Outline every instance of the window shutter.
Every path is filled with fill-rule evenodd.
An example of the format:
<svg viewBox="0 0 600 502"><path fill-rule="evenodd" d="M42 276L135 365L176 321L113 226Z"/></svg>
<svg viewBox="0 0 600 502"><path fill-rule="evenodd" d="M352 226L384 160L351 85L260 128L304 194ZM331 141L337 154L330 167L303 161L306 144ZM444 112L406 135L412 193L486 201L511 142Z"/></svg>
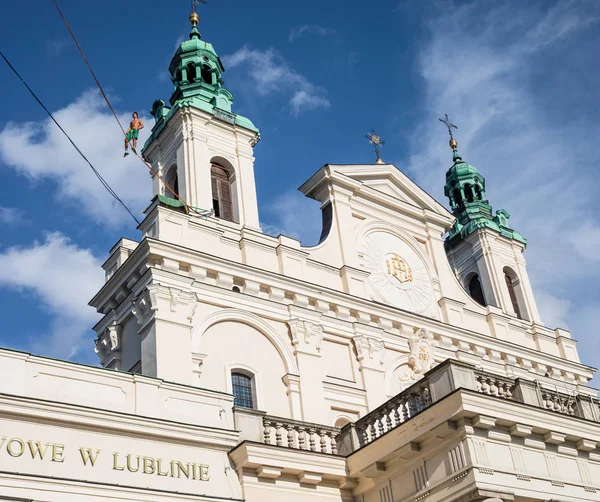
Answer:
<svg viewBox="0 0 600 502"><path fill-rule="evenodd" d="M231 191L229 180L219 179L219 191L220 195L221 207L222 218L228 221L233 221L233 213Z"/></svg>
<svg viewBox="0 0 600 502"><path fill-rule="evenodd" d="M233 209L230 179L229 173L224 169L214 164L211 168L211 186L213 197L213 207L215 211L215 216L230 221L234 221L233 214Z"/></svg>
<svg viewBox="0 0 600 502"><path fill-rule="evenodd" d="M518 302L514 288L511 277L505 273L505 279L509 293L510 298L514 311L518 318L522 318Z"/></svg>

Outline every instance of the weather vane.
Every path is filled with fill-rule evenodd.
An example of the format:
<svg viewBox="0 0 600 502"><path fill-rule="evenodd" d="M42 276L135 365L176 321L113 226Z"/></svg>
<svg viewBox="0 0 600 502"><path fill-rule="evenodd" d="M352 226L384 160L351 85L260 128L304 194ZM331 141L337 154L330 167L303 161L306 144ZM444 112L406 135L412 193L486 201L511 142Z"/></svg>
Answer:
<svg viewBox="0 0 600 502"><path fill-rule="evenodd" d="M373 128L370 133L368 133L365 137L369 140L370 144L374 145L376 156L376 164L382 164L384 163L380 157L379 150L380 146L384 145L385 143L380 136L376 135L376 133Z"/></svg>
<svg viewBox="0 0 600 502"><path fill-rule="evenodd" d="M457 129L458 129L456 125L452 124L448 116L448 114L445 114L445 119L439 118L439 121L445 124L448 129L448 130L450 137L450 141L449 143L451 148L453 148L453 149L457 147L457 142L455 138L453 136L452 128Z"/></svg>
<svg viewBox="0 0 600 502"><path fill-rule="evenodd" d="M201 3L205 4L208 2L205 0L191 0L192 8L192 12L196 12L196 7L197 3Z"/></svg>

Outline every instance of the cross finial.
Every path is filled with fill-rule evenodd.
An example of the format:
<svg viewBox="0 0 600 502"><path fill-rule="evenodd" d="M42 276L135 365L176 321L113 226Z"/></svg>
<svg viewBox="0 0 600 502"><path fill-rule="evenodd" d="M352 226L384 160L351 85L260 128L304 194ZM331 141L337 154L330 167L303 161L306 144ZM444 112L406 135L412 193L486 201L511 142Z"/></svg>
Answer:
<svg viewBox="0 0 600 502"><path fill-rule="evenodd" d="M449 144L452 149L456 149L457 145L457 141L456 140L453 136L452 128L457 129L458 129L456 125L452 124L448 116L448 114L445 114L445 119L439 118L439 121L445 124L448 129L449 134L450 136L450 140Z"/></svg>
<svg viewBox="0 0 600 502"><path fill-rule="evenodd" d="M369 133L365 136L369 141L370 144L374 145L376 156L376 164L382 164L384 163L380 156L379 151L379 147L385 144L381 137L377 135L374 129Z"/></svg>
<svg viewBox="0 0 600 502"><path fill-rule="evenodd" d="M206 4L208 2L205 0L191 0L192 12L196 13L196 6L199 2L200 3Z"/></svg>
<svg viewBox="0 0 600 502"><path fill-rule="evenodd" d="M196 7L197 3L201 3L206 4L206 0L191 0L192 13L190 15L189 19L192 26L192 30L190 34L190 39L197 38L202 38L197 28L198 23L199 25L200 17L196 11Z"/></svg>

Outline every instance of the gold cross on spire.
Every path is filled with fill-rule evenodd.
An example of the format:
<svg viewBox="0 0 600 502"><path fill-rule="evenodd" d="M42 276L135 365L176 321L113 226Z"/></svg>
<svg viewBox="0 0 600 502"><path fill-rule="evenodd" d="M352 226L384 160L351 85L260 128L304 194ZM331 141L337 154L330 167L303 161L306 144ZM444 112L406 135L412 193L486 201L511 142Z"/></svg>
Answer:
<svg viewBox="0 0 600 502"><path fill-rule="evenodd" d="M445 124L448 129L449 134L450 136L450 140L449 144L452 149L456 149L457 147L457 142L455 138L453 136L452 128L457 129L458 129L456 125L452 124L449 119L448 114L445 114L445 119L439 118L439 121Z"/></svg>
<svg viewBox="0 0 600 502"><path fill-rule="evenodd" d="M370 144L374 145L376 156L376 164L384 164L383 160L380 157L379 150L380 146L384 145L385 143L380 136L376 135L375 131L373 128L370 133L365 136L369 141Z"/></svg>
<svg viewBox="0 0 600 502"><path fill-rule="evenodd" d="M197 3L201 3L205 4L208 2L205 0L191 0L192 8L192 12L196 12L196 7Z"/></svg>
<svg viewBox="0 0 600 502"><path fill-rule="evenodd" d="M206 4L208 2L205 0L191 0L192 13L191 14L189 18L191 24L195 27L199 24L200 18L197 12L196 6L199 2L200 3Z"/></svg>

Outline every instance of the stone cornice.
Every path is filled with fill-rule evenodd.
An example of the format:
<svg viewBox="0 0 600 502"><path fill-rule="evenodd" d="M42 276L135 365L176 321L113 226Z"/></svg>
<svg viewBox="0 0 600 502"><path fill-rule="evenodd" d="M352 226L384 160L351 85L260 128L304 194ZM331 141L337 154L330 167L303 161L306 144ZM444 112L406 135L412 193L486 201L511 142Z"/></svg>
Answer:
<svg viewBox="0 0 600 502"><path fill-rule="evenodd" d="M154 437L164 440L168 438L174 441L203 446L209 445L215 448L229 450L237 444L239 433L233 430L202 426L171 421L137 415L130 415L120 412L115 412L105 409L93 408L64 403L57 401L45 401L40 399L4 394L0 394L0 413L4 418L13 417L22 421L25 415L32 421L50 423L56 426L61 423L67 424L72 427L77 426L87 429L92 428L100 432L120 434L125 434L143 439Z"/></svg>

